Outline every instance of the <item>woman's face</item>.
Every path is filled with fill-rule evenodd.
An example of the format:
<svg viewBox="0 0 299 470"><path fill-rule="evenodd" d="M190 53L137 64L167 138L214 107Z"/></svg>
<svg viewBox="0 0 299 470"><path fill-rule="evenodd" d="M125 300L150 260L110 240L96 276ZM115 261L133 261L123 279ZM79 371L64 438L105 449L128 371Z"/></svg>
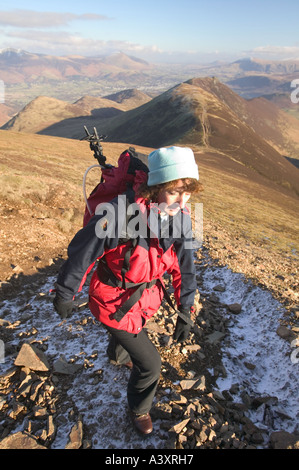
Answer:
<svg viewBox="0 0 299 470"><path fill-rule="evenodd" d="M170 190L161 190L158 197L158 203L161 209L169 215L173 216L177 214L180 210L184 208L190 197L192 193L184 191L184 185L182 180L178 180L176 185Z"/></svg>

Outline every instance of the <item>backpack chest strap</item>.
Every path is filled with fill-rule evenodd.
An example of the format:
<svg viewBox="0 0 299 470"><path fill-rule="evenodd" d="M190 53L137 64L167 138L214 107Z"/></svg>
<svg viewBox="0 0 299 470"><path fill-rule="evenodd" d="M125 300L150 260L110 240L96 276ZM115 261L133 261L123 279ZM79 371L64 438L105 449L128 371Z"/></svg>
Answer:
<svg viewBox="0 0 299 470"><path fill-rule="evenodd" d="M107 264L105 258L100 258L97 269L97 274L100 281L105 284L114 287L118 287L126 289L132 289L132 293L126 301L115 313L113 317L119 323L126 314L132 308L134 304L138 302L142 295L144 290L151 287L157 283L157 278L149 282L133 283L124 282L124 280L119 280L110 269Z"/></svg>

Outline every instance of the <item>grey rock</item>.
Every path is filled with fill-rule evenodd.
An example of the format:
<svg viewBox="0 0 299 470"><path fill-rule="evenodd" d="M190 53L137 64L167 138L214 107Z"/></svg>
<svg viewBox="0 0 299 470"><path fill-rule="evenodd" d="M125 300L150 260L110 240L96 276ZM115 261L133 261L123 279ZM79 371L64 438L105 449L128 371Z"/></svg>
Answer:
<svg viewBox="0 0 299 470"><path fill-rule="evenodd" d="M46 449L48 448L38 443L36 439L32 436L31 435L24 432L17 432L17 433L9 435L9 436L0 441L0 449L38 449L43 450L41 449Z"/></svg>
<svg viewBox="0 0 299 470"><path fill-rule="evenodd" d="M215 344L219 342L225 337L225 333L223 333L219 331L215 330L212 334L208 335L207 340L210 344Z"/></svg>
<svg viewBox="0 0 299 470"><path fill-rule="evenodd" d="M44 353L34 346L28 343L24 343L22 346L20 351L14 363L17 366L23 366L27 367L32 370L36 371L45 372L49 371L50 367L47 359Z"/></svg>
<svg viewBox="0 0 299 470"><path fill-rule="evenodd" d="M172 406L167 403L163 403L159 402L152 408L151 415L156 419L172 419Z"/></svg>
<svg viewBox="0 0 299 470"><path fill-rule="evenodd" d="M288 341L293 341L291 340L296 339L296 334L290 329L284 326L279 326L276 331L277 335L284 339Z"/></svg>
<svg viewBox="0 0 299 470"><path fill-rule="evenodd" d="M47 426L47 438L50 442L54 440L56 433L56 427L54 423L54 420L52 415L48 415Z"/></svg>
<svg viewBox="0 0 299 470"><path fill-rule="evenodd" d="M242 308L241 304L237 303L233 303L233 304L228 305L228 309L231 313L236 314L236 315L241 313Z"/></svg>
<svg viewBox="0 0 299 470"><path fill-rule="evenodd" d="M192 389L195 384L196 384L198 380L196 379L185 379L181 381L180 380L180 385L182 389L183 390L187 390Z"/></svg>
<svg viewBox="0 0 299 470"><path fill-rule="evenodd" d="M180 385L183 390L191 390L189 389L204 390L205 388L205 377L203 376L192 379L185 379L181 381L180 380Z"/></svg>
<svg viewBox="0 0 299 470"><path fill-rule="evenodd" d="M221 292L225 292L226 289L225 286L219 285L215 285L217 286L214 286L213 290L216 291Z"/></svg>
<svg viewBox="0 0 299 470"><path fill-rule="evenodd" d="M276 431L278 432L273 432L270 437L270 444L271 448L276 449L298 449L299 447L299 439L294 434L284 431Z"/></svg>
<svg viewBox="0 0 299 470"><path fill-rule="evenodd" d="M190 418L187 418L173 426L169 429L169 432L174 432L178 434L186 427L190 420Z"/></svg>
<svg viewBox="0 0 299 470"><path fill-rule="evenodd" d="M82 446L83 440L83 424L81 419L80 416L77 422L74 426L73 426L69 436L69 440L65 448L66 449L78 449Z"/></svg>
<svg viewBox="0 0 299 470"><path fill-rule="evenodd" d="M58 360L54 362L53 367L54 373L66 375L73 375L79 370L82 368L82 364L69 364L64 356L60 356Z"/></svg>

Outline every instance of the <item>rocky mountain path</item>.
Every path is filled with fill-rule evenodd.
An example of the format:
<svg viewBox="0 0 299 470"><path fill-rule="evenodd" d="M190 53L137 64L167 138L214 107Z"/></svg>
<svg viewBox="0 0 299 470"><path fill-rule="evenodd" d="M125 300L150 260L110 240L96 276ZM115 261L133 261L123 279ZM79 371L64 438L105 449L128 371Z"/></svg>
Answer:
<svg viewBox="0 0 299 470"><path fill-rule="evenodd" d="M172 335L176 318L165 303L147 325L148 334L161 353L162 361L161 379L152 411L154 432L145 439L137 435L129 424L126 396L126 388L130 370L110 364L106 354L108 339L105 330L92 316L85 305L86 289L78 300L78 308L69 319L62 322L52 308L52 296L48 291L53 288L56 277L51 275L42 284L38 281L24 287L16 297L0 302L0 449L30 448L71 449L240 449L299 448L298 359L298 328L280 325L285 313L284 306L274 298L269 290L253 284L242 275L220 265L209 256L209 251L204 248L196 258L198 289L196 302L197 318L191 335L184 344L173 343Z"/></svg>

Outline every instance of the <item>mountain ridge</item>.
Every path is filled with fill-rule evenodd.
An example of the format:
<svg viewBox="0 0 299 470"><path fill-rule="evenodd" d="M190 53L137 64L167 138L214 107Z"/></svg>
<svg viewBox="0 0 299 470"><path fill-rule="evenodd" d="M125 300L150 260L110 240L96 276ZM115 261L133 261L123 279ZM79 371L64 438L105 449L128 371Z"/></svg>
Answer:
<svg viewBox="0 0 299 470"><path fill-rule="evenodd" d="M135 89L131 89L112 95L105 97L97 97L85 95L73 103L69 103L52 97L40 96L30 102L18 113L4 124L0 129L26 132L31 132L36 133L47 127L60 122L66 119L88 117L92 116L97 118L106 119L128 110L150 100L149 96Z"/></svg>
<svg viewBox="0 0 299 470"><path fill-rule="evenodd" d="M95 56L91 57L74 55L64 56L56 56L17 50L9 49L0 51L0 79L6 84L6 104L14 109L20 110L30 101L40 95L48 95L71 103L85 94L102 96L111 93L127 88L141 88L146 93L155 94L163 92L178 83L183 82L195 76L215 76L243 97L248 98L280 92L284 88L289 90L292 79L299 78L298 61L263 61L251 58L232 62L220 62L208 64L151 64L139 58L119 52L106 56Z"/></svg>
<svg viewBox="0 0 299 470"><path fill-rule="evenodd" d="M65 56L56 56L41 54L30 53L26 51L22 51L18 52L12 49L8 52L4 50L0 55L0 74L2 79L8 84L18 83L21 81L34 82L40 78L47 79L62 80L73 77L82 77L97 78L106 76L109 74L116 74L123 70L138 73L149 69L153 66L146 62L123 53L118 53L103 57Z"/></svg>
<svg viewBox="0 0 299 470"><path fill-rule="evenodd" d="M188 80L151 99L136 91L124 91L106 98L98 98L99 108L92 109L87 97L77 101L71 109L69 105L62 104L63 112L76 111L76 115L66 117L36 131L40 134L81 139L83 132L83 126L98 128L99 133L107 135L110 142L124 142L154 148L176 144L190 146L195 150L205 154L213 155L224 167L231 168L234 161L234 172L255 172L256 178L262 177L286 189L290 188L299 194L298 170L282 156L289 149L293 152L295 157L299 155L299 121L287 115L274 105L262 99L246 100L235 93L228 87L215 78L204 77ZM135 100L132 109L126 109L124 103L132 98L132 96L145 101L138 107ZM17 130L17 116L10 129ZM39 126L47 119L38 118ZM80 115L80 109L84 109L85 115ZM30 104L24 112L30 110ZM42 106L43 114L46 106ZM29 118L29 122L34 120Z"/></svg>
<svg viewBox="0 0 299 470"><path fill-rule="evenodd" d="M194 79L193 81L180 84L139 107L105 121L94 119L93 124L99 126L100 132L106 134L110 142L129 142L147 147L158 147L176 144L190 146L197 150L216 154L222 158L223 164L230 166L229 160L237 162L239 166L247 167L263 177L286 188L290 185L294 191L299 192L298 170L282 156L280 152L264 138L258 132L263 120L262 113L257 120L256 114L249 115L255 103L249 104L242 98L235 94L227 87L214 79ZM64 129L57 124L39 133L77 138L81 128L74 128L74 120L68 120L66 129L71 135L64 134ZM220 89L220 93L211 92L211 84ZM270 125L266 128L268 132L268 139L273 138ZM244 109L247 114L247 120L243 117ZM274 136L278 132L279 124L274 131ZM75 121L82 126L84 121ZM219 94L226 97L220 100ZM276 109L273 105L269 104L271 109ZM293 122L299 127L296 120ZM206 87L200 86L204 83ZM282 112L277 109L278 114Z"/></svg>

